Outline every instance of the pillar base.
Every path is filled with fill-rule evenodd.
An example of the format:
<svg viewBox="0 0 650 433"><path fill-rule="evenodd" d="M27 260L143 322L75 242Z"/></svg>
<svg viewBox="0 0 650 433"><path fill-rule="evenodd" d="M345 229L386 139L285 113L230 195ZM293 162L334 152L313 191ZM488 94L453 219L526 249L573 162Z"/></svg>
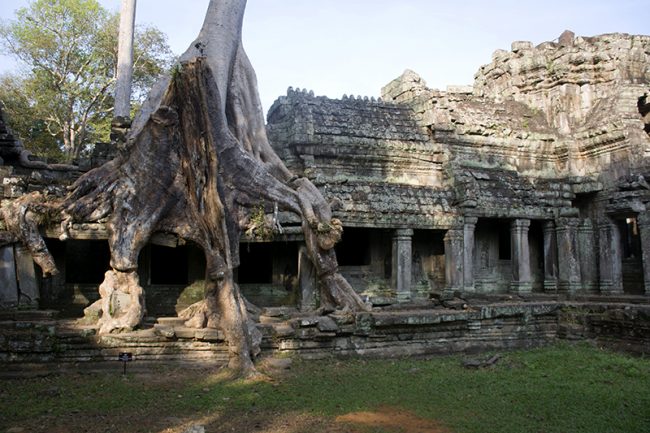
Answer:
<svg viewBox="0 0 650 433"><path fill-rule="evenodd" d="M583 291L589 294L598 294L599 292L598 288L598 284L594 282L590 282L586 283L583 283L582 288Z"/></svg>
<svg viewBox="0 0 650 433"><path fill-rule="evenodd" d="M405 303L410 302L412 297L410 292L398 292L396 295L397 302L400 303Z"/></svg>
<svg viewBox="0 0 650 433"><path fill-rule="evenodd" d="M582 291L582 284L579 282L559 282L558 285L558 290L557 288L558 293L567 293L571 294L578 293Z"/></svg>
<svg viewBox="0 0 650 433"><path fill-rule="evenodd" d="M532 283L528 282L511 282L510 287L510 293L524 294L528 294L532 292Z"/></svg>
<svg viewBox="0 0 650 433"><path fill-rule="evenodd" d="M619 295L623 294L623 291L620 285L616 286L611 282L603 282L601 281L599 288L599 293L602 295Z"/></svg>
<svg viewBox="0 0 650 433"><path fill-rule="evenodd" d="M547 280L549 281L544 281L544 292L550 294L554 294L558 292L558 284L556 280Z"/></svg>

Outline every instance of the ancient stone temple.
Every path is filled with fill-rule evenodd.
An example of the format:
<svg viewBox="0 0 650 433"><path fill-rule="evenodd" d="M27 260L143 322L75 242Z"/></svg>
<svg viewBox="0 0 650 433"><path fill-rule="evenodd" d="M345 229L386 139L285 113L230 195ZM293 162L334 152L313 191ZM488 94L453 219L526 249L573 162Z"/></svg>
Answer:
<svg viewBox="0 0 650 433"><path fill-rule="evenodd" d="M647 212L650 145L648 111L650 37L615 34L585 38L566 32L556 41L533 46L530 42L513 42L511 51L496 50L490 63L479 68L473 86L431 89L411 70L384 86L381 99L353 96L331 99L293 88L275 102L268 113L268 133L277 152L293 172L311 179L330 200L346 231L336 250L343 273L355 289L376 305L415 301L449 293L650 294L650 216ZM39 297L53 302L65 300L81 307L96 298L96 288L109 264L106 233L100 224L74 225L70 241L58 241L58 227L48 228L48 247L53 251L63 272L51 280L42 281L24 251L16 245L2 247L3 262L1 303L6 306L34 303ZM283 232L264 238L253 236L242 239L239 282L248 296L261 305L316 305L312 268L304 256L299 221L280 214ZM140 257L150 313L171 314L196 299L191 283L202 280L205 266L199 250L160 233ZM23 150L2 121L3 184L5 201L37 189L57 194L82 172L80 167L45 164ZM98 146L95 159L100 164L106 146Z"/></svg>
<svg viewBox="0 0 650 433"><path fill-rule="evenodd" d="M291 87L268 111L267 132L276 152L294 174L309 178L320 190L344 225L343 241L335 247L341 272L357 292L375 307L431 305L431 300L488 295L510 295L519 299L574 299L579 296L618 298L627 295L639 299L650 294L650 106L650 37L621 34L581 37L565 31L556 41L533 46L530 42L514 42L510 51L496 50L490 63L478 69L473 86L451 86L443 91L429 88L416 73L408 70L383 88L381 99L354 96L332 99ZM97 287L109 265L107 234L102 224L74 224L66 241L59 240L59 226L49 226L44 232L61 274L44 280L26 252L18 244L6 243L0 250L0 305L5 309L26 306L54 307L80 317L82 309L98 298ZM278 211L273 217L282 228L273 233L247 232L241 239L237 281L248 299L262 307L290 306L306 311L318 306L315 271L306 256L300 220ZM148 316L171 316L201 298L206 263L199 249L160 232L140 254L140 280L145 291ZM24 150L4 121L0 124L1 173L4 202L36 190L62 196L65 187L83 172L84 167L45 164ZM106 145L97 146L94 165L105 161ZM263 207L258 218L265 219Z"/></svg>
<svg viewBox="0 0 650 433"><path fill-rule="evenodd" d="M269 131L278 152L293 170L309 177L340 205L338 215L347 229L341 249L342 263L360 290L388 287L398 302L444 291L534 293L650 294L650 246L647 207L650 141L647 131L650 37L615 34L583 39L565 31L558 41L534 46L528 42L513 42L511 51L496 50L491 63L480 68L471 87L450 87L445 91L429 89L416 73L408 71L382 88L382 101L354 97L332 100L292 89L275 103L268 114Z"/></svg>

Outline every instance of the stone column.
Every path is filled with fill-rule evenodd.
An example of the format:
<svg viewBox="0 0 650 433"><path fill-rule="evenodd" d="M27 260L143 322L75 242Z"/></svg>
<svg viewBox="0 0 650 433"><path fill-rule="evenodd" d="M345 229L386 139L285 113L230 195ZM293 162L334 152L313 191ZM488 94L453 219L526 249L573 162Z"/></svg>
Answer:
<svg viewBox="0 0 650 433"><path fill-rule="evenodd" d="M306 245L302 245L299 250L298 259L298 275L300 294L300 311L308 311L315 310L318 305L317 279L316 270L308 256Z"/></svg>
<svg viewBox="0 0 650 433"><path fill-rule="evenodd" d="M530 293L532 289L532 282L530 266L530 254L528 236L530 220L524 219L516 219L511 222L511 238L512 274L511 291L517 293Z"/></svg>
<svg viewBox="0 0 650 433"><path fill-rule="evenodd" d="M557 293L557 288L558 267L557 258L557 240L554 221L549 220L543 222L543 232L544 268L544 291L547 293Z"/></svg>
<svg viewBox="0 0 650 433"><path fill-rule="evenodd" d="M8 245L0 248L0 308L15 308L18 304L18 290L16 274L15 258L13 245Z"/></svg>
<svg viewBox="0 0 650 433"><path fill-rule="evenodd" d="M456 290L461 290L463 287L463 262L464 258L463 253L463 239L464 237L463 230L457 229L449 229L444 237L445 253L445 265L446 291L451 293Z"/></svg>
<svg viewBox="0 0 650 433"><path fill-rule="evenodd" d="M643 274L644 278L645 294L650 296L650 211L646 211L639 214L637 218L637 225L639 229L640 240L641 242Z"/></svg>
<svg viewBox="0 0 650 433"><path fill-rule="evenodd" d="M16 270L19 292L19 305L23 307L38 308L40 295L34 266L34 262L28 249L22 245L16 244L15 249Z"/></svg>
<svg viewBox="0 0 650 433"><path fill-rule="evenodd" d="M396 293L398 302L408 302L411 298L412 255L412 242L413 230L409 229L395 229L392 240L392 286Z"/></svg>
<svg viewBox="0 0 650 433"><path fill-rule="evenodd" d="M475 229L478 218L476 217L464 217L463 240L463 285L464 291L470 292L474 291L474 261L475 239Z"/></svg>
<svg viewBox="0 0 650 433"><path fill-rule="evenodd" d="M578 244L582 285L583 290L588 293L597 293L597 281L598 277L597 256L594 233L594 228L590 219L583 220L578 229Z"/></svg>
<svg viewBox="0 0 650 433"><path fill-rule="evenodd" d="M599 228L599 279L600 293L606 295L620 294L623 293L622 280L622 257L620 233L618 226L609 218L605 217L599 221L598 230Z"/></svg>
<svg viewBox="0 0 650 433"><path fill-rule="evenodd" d="M579 218L566 217L556 219L556 229L558 249L558 292L563 293L575 293L582 288L579 258L577 247L577 230L579 223Z"/></svg>

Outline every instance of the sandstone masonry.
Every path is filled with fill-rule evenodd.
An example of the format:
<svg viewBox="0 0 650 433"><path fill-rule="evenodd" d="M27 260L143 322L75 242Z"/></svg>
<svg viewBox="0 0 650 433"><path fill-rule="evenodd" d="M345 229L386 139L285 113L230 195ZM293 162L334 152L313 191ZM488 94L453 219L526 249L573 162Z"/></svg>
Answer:
<svg viewBox="0 0 650 433"><path fill-rule="evenodd" d="M268 134L278 155L295 174L309 178L330 202L346 231L337 250L341 270L353 287L376 308L368 315L319 319L300 313L318 306L314 269L306 258L299 220L279 212L278 219L284 229L272 239L242 238L238 281L249 300L266 309L260 317L267 348L318 354L336 350L342 354L387 353L406 348L414 353L433 353L446 341L459 350L475 347L506 347L504 340L516 335L516 347L526 346L526 334L534 341L607 335L616 339L617 330L635 336L648 325L646 307L633 307L632 317L607 304L644 305L650 294L650 102L650 36L618 34L582 38L565 31L558 40L534 46L529 42L514 42L510 51L496 50L490 63L479 68L473 86L454 86L443 91L429 88L415 72L408 70L382 88L382 99L352 96L334 100L292 87L273 104L268 114ZM61 274L52 279L43 279L23 249L5 236L0 249L0 307L51 307L73 317L97 297L97 287L108 267L107 234L102 224L74 224L69 241L59 241L56 223L44 229ZM221 341L219 334L195 335L166 319L201 297L205 263L199 249L160 232L141 253L139 266L152 328L152 348L171 338L183 353L193 340L207 359L221 356L209 348ZM46 164L24 150L4 121L0 122L0 172L4 202L36 190L60 196L85 167ZM466 300L479 298L498 311L499 318L463 310ZM92 340L93 357L106 348L138 343L127 339ZM515 313L503 305L514 300L543 302L544 308L531 305ZM106 146L98 146L94 164L101 164L112 151ZM583 327L571 327L572 308ZM276 308L288 308L292 313L278 313ZM571 304L578 298L590 303Z"/></svg>

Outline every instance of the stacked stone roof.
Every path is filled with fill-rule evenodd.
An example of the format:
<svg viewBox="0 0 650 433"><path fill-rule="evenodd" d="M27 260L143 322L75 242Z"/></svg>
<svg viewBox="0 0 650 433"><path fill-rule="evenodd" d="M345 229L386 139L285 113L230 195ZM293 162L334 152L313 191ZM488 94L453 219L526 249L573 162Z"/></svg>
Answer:
<svg viewBox="0 0 650 433"><path fill-rule="evenodd" d="M426 130L419 126L410 107L368 98L344 96L341 100L317 96L311 92L290 90L273 104L268 115L268 133L274 148L292 171L308 177L325 192L327 197L336 201L341 205L336 214L348 225L379 227L422 227L447 226L453 215L454 192L444 186L446 182L443 168L445 157L441 147L430 141Z"/></svg>

